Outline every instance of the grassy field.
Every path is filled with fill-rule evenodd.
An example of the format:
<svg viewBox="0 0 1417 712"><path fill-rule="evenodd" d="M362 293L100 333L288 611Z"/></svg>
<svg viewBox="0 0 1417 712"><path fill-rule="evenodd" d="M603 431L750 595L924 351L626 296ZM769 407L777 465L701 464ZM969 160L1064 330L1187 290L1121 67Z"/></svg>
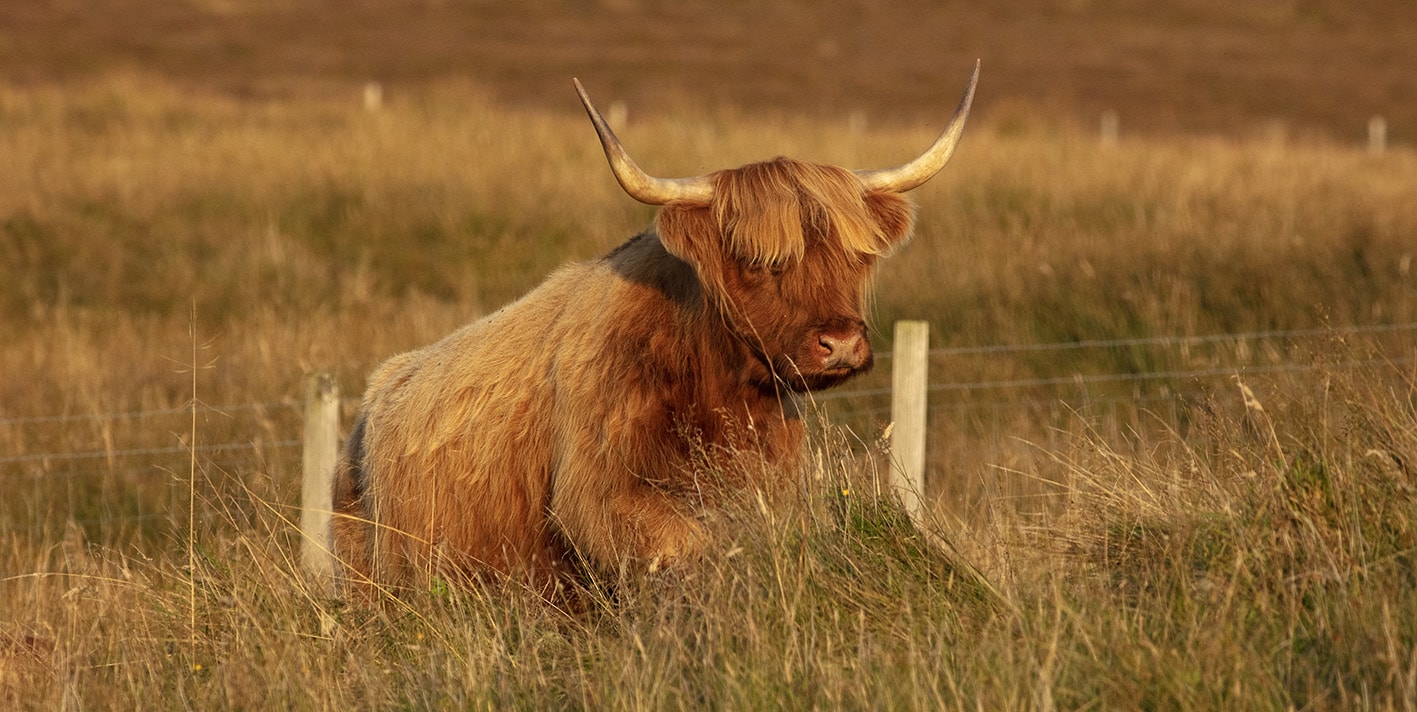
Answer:
<svg viewBox="0 0 1417 712"><path fill-rule="evenodd" d="M294 559L302 375L330 369L352 395L375 364L514 298L563 261L599 255L645 225L653 213L620 193L583 118L506 104L460 80L431 80L372 114L339 97L240 96L144 73L0 86L0 483L0 705L27 708L778 708L1396 708L1417 706L1417 385L1411 324L1417 321L1417 156L1401 148L1379 156L1327 142L1130 136L1110 147L1041 110L984 112L945 173L914 194L922 209L916 240L881 270L873 313L881 350L897 317L929 320L935 347L929 518L913 526L881 491L883 400L871 394L827 400L797 502L769 512L750 500L724 516L722 549L696 567L648 580L622 581L586 615L566 617L512 590L417 590L377 611L349 609L307 584ZM622 136L650 172L683 175L782 153L863 168L900 162L933 139L929 124L855 132L847 122L770 118L733 109L706 113L689 103L634 118ZM882 370L847 388L871 391L887 381ZM1166 337L1239 333L1249 337L1175 342ZM1068 344L1045 350L974 347Z"/></svg>

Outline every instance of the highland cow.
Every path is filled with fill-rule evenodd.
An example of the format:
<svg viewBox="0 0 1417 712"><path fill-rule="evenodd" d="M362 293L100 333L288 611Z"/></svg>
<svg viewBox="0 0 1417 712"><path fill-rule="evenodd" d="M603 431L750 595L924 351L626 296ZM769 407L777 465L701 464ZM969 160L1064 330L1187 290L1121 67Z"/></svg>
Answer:
<svg viewBox="0 0 1417 712"><path fill-rule="evenodd" d="M687 179L654 178L636 167L577 81L578 91L618 181L631 197L661 207L651 227L596 261L564 267L524 297L428 346L390 359L375 371L335 475L333 541L343 587L412 585L445 575L512 577L543 593L583 576L670 565L705 549L705 525L719 492L771 487L791 476L805 435L798 407L803 394L837 385L873 365L863 312L866 286L875 262L909 239L915 209L901 194L926 182L946 164L961 135L978 77L978 65L950 124L921 156L897 168L859 171L782 158ZM748 456L751 468L726 462Z"/></svg>

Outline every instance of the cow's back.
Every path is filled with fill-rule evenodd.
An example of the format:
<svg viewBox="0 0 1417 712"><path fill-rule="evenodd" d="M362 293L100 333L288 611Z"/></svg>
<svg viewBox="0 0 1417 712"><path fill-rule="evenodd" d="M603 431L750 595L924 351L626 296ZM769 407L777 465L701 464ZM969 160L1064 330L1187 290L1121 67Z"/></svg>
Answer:
<svg viewBox="0 0 1417 712"><path fill-rule="evenodd" d="M363 405L363 442L345 453L362 455L362 463L342 462L341 469L364 478L358 504L338 513L373 521L359 533L336 530L336 554L350 559L354 577L368 576L381 583L413 583L453 571L497 570L507 574L524 567L532 579L544 584L553 580L567 552L546 520L554 443L546 415L553 406L557 343L568 305L585 296L586 279L597 270L589 264L565 268L526 296L424 348L393 357L378 368L369 381Z"/></svg>

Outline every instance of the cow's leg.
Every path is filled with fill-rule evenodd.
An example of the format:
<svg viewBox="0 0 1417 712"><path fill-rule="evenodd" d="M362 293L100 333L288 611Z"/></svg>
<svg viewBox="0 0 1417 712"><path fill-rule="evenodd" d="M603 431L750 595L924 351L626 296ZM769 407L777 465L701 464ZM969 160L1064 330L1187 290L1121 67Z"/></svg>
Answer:
<svg viewBox="0 0 1417 712"><path fill-rule="evenodd" d="M551 501L552 521L578 555L602 575L614 576L623 563L634 569L652 569L697 556L706 542L703 527L693 517L688 505L634 477L607 478L600 469L593 477L578 477L563 471L554 486Z"/></svg>

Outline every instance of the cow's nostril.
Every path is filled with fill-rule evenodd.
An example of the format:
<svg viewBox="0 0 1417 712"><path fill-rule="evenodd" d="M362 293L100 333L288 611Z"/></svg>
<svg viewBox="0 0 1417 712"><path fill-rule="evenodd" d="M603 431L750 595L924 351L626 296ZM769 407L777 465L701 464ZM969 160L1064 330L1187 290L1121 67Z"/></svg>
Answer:
<svg viewBox="0 0 1417 712"><path fill-rule="evenodd" d="M822 348L825 356L842 355L847 354L853 351L861 337L855 336L842 337L830 335L821 335L819 338L819 344Z"/></svg>
<svg viewBox="0 0 1417 712"><path fill-rule="evenodd" d="M826 368L849 367L853 368L859 366L864 359L863 346L864 337L860 335L848 335L844 336L824 334L818 336L818 343L823 364Z"/></svg>

